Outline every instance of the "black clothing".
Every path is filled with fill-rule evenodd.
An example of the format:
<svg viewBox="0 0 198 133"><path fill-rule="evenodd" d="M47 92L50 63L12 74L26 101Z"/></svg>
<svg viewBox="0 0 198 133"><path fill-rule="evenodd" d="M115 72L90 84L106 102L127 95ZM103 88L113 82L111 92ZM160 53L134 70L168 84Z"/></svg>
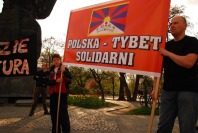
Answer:
<svg viewBox="0 0 198 133"><path fill-rule="evenodd" d="M67 78L66 82L67 80L66 85L66 90L67 88L66 92L68 96L69 94L69 87L71 83L72 76L68 68L65 68L65 70L63 74L65 78Z"/></svg>
<svg viewBox="0 0 198 133"><path fill-rule="evenodd" d="M66 93L69 94L69 87L71 83L72 76L68 68L66 67L65 66L65 71L63 73L63 77L67 78L66 79L66 84L65 85L66 89ZM56 81L51 79L53 79L54 78L50 76L49 78L50 80L47 80L47 84L50 86L56 85ZM49 71L49 75L53 75L55 66L52 66ZM57 70L60 71L60 68Z"/></svg>
<svg viewBox="0 0 198 133"><path fill-rule="evenodd" d="M44 112L44 114L49 114L48 112L46 100L47 98L47 85L46 83L49 76L49 71L45 71L45 73L43 70L39 70L41 71L38 71L36 75L34 75L33 79L36 80L36 87L35 87L33 100L34 100L32 105L31 108L29 116L35 115L34 114L34 110L36 109L39 99L40 93L42 97L42 101Z"/></svg>
<svg viewBox="0 0 198 133"><path fill-rule="evenodd" d="M40 93L42 97L42 102L43 106L44 114L49 114L47 107L46 98L47 100L47 87L36 87L34 91L34 96L33 100L34 100L32 105L31 108L29 116L35 115L34 114L34 110L36 109L39 99Z"/></svg>
<svg viewBox="0 0 198 133"><path fill-rule="evenodd" d="M41 71L38 71L36 75L34 75L33 79L36 80L36 86L39 87L47 87L47 83L46 83L49 77L49 71L45 71L45 73L43 70L39 70Z"/></svg>
<svg viewBox="0 0 198 133"><path fill-rule="evenodd" d="M60 84L55 82L57 81L55 79L61 78L61 69L60 71L61 65L58 69L56 73L55 70L55 66L52 66L50 70L50 74L48 82L49 87L50 86L49 90L50 98L50 110L52 125L52 133L56 133L56 129L57 113L58 106L59 90L60 92L60 103L59 110L58 123L58 133L61 133L61 129L63 133L70 133L70 123L68 111L68 106L67 101L69 85L71 82L71 73L70 73L68 68L65 68L65 70L63 73L62 78L63 80L61 86L61 90L60 88Z"/></svg>
<svg viewBox="0 0 198 133"><path fill-rule="evenodd" d="M67 98L67 94L65 93L61 93L60 98L59 115L59 116L58 133L61 133L61 129L62 129L62 133L70 133L70 123L68 111ZM59 93L54 93L50 95L50 110L52 125L52 133L56 133L56 129L57 113L58 101L58 97Z"/></svg>
<svg viewBox="0 0 198 133"><path fill-rule="evenodd" d="M198 92L198 86L197 71L198 67L196 62L192 68L185 68L178 65L168 57L164 57L163 68L164 66L164 82L163 89L167 91L194 91ZM170 40L172 41L167 42L166 47L167 50L177 55L184 56L190 53L193 53L198 54L198 41L195 37L185 36L182 40L178 41Z"/></svg>

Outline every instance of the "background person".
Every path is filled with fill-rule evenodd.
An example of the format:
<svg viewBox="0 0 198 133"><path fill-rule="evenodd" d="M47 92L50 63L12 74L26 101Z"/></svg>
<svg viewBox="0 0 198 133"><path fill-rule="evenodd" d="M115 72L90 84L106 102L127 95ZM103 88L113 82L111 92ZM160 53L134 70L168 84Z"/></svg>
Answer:
<svg viewBox="0 0 198 133"><path fill-rule="evenodd" d="M49 113L47 107L46 98L47 100L47 85L46 83L49 76L49 71L47 71L47 65L48 64L44 63L42 65L42 70L39 71L35 74L37 75L34 75L33 79L36 80L36 86L34 92L33 100L34 100L32 105L31 108L29 115L30 116L34 115L34 112L38 103L40 94L41 94L42 98L42 102L44 111L44 115L49 115Z"/></svg>

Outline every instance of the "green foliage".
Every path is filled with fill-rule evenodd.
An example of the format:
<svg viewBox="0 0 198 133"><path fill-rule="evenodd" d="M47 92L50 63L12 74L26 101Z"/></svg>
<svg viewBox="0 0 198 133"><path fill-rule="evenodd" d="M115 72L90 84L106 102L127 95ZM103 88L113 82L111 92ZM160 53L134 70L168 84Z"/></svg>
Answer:
<svg viewBox="0 0 198 133"><path fill-rule="evenodd" d="M145 107L142 107L138 108L131 110L125 114L129 115L151 115L151 109L153 108ZM159 115L159 109L155 109L155 115Z"/></svg>
<svg viewBox="0 0 198 133"><path fill-rule="evenodd" d="M146 76L142 76L141 81L138 88L140 88L138 89L144 91L144 93L148 92L148 93L152 91L153 87L153 81L152 77Z"/></svg>
<svg viewBox="0 0 198 133"><path fill-rule="evenodd" d="M73 95L82 94L82 95L89 94L89 90L80 86L76 86L72 88L71 88L69 92L69 93Z"/></svg>
<svg viewBox="0 0 198 133"><path fill-rule="evenodd" d="M80 86L81 88L85 88L86 82L93 77L91 77L91 74L89 70L82 67L78 67L70 66L69 69L72 75L72 82L70 86L70 88L75 88L76 86Z"/></svg>
<svg viewBox="0 0 198 133"><path fill-rule="evenodd" d="M60 40L58 40L53 37L48 37L50 38L44 38L46 39L42 40L42 50L39 58L38 61L39 65L42 62L46 62L48 65L49 68L51 65L51 58L54 53L60 53L58 54L62 55L64 47L64 42ZM58 52L59 51L61 52Z"/></svg>
<svg viewBox="0 0 198 133"><path fill-rule="evenodd" d="M134 75L135 74L129 74L128 72L127 77L127 81L129 88L131 91L132 92L134 92L135 87L135 83L136 79Z"/></svg>
<svg viewBox="0 0 198 133"><path fill-rule="evenodd" d="M97 109L107 107L111 107L116 105L111 103L105 102L105 101L98 98L86 96L75 95L77 96L69 96L68 99L68 104L71 105L72 105L84 108L93 109Z"/></svg>

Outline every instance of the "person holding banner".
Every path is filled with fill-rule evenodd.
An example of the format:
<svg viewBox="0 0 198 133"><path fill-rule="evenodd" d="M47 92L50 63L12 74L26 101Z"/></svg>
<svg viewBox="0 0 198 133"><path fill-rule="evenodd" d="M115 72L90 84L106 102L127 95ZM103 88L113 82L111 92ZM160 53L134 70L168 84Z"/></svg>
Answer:
<svg viewBox="0 0 198 133"><path fill-rule="evenodd" d="M173 125L174 127L175 118L178 116L180 131L180 133L195 133L195 126L197 121L197 117L198 109L197 111L198 97L198 81L197 77L198 71L197 73L198 51L198 42L197 38L185 35L185 31L187 27L186 19L182 16L176 16L171 20L170 27L170 31L174 39L167 42L166 47L159 50L164 57L163 63L164 71L164 79L163 88L161 96L161 100L159 120L157 133L172 133Z"/></svg>
<svg viewBox="0 0 198 133"><path fill-rule="evenodd" d="M69 133L70 131L70 122L68 113L67 96L67 92L69 85L71 82L71 75L69 71L69 69L62 65L61 61L61 57L59 54L55 54L52 56L52 60L53 64L50 69L50 76L48 81L48 85L50 86L49 90L50 98L50 110L52 125L52 133L61 133L61 128L63 133Z"/></svg>
<svg viewBox="0 0 198 133"><path fill-rule="evenodd" d="M47 107L46 98L47 100L47 86L46 82L49 76L49 71L47 69L47 65L48 64L44 63L42 65L42 70L38 71L36 75L33 76L33 79L36 80L36 86L34 92L34 98L33 96L34 101L31 107L31 109L29 115L29 116L33 116L34 114L34 110L36 109L37 103L38 103L40 94L41 94L42 98L43 107L44 111L44 115L49 115L49 113Z"/></svg>

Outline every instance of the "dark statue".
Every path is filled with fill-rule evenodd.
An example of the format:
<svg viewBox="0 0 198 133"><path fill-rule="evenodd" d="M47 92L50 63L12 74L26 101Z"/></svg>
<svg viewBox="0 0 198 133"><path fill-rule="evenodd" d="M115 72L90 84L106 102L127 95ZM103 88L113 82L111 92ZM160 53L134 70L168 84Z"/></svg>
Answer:
<svg viewBox="0 0 198 133"><path fill-rule="evenodd" d="M2 11L0 14L0 42L8 42L13 41L19 39L23 39L32 35L37 35L37 38L35 46L37 47L35 53L36 56L37 54L37 59L39 58L41 50L42 45L41 28L39 24L36 20L37 19L44 19L49 16L57 0L3 0L3 6ZM32 96L32 91L34 87L34 82L31 76L22 77L1 77L1 74L0 76L0 97L14 97L23 96L21 97L28 96Z"/></svg>
<svg viewBox="0 0 198 133"><path fill-rule="evenodd" d="M21 39L25 37L29 36L35 33L37 34L37 59L40 55L42 43L41 34L41 30L40 26L36 20L37 19L44 19L49 16L56 2L56 0L3 0L3 6L2 11L0 14L0 42L5 42L12 41L16 39Z"/></svg>

